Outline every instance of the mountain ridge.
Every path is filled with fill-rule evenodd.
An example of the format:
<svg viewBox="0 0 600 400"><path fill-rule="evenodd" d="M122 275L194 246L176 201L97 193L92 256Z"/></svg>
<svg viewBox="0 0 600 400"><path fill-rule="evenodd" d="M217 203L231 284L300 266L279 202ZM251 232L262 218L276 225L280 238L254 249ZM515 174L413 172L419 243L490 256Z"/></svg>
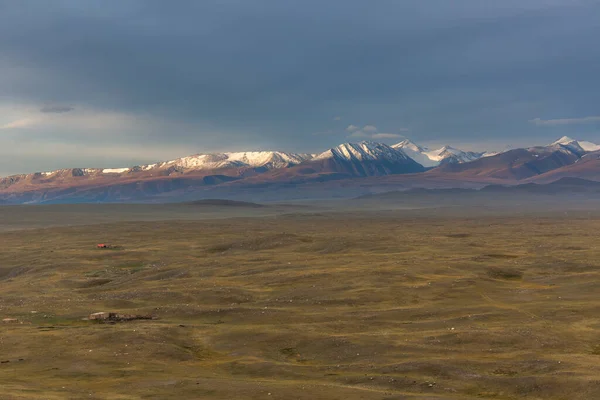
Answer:
<svg viewBox="0 0 600 400"><path fill-rule="evenodd" d="M489 183L546 182L564 177L582 177L600 180L600 151L589 151L600 147L593 143L563 137L548 145L508 150L495 154L480 152L472 155L447 145L433 152L407 139L393 146L371 141L345 143L316 154L268 151L197 154L168 161L125 168L74 168L28 174L14 175L0 179L0 201L14 203L35 203L53 201L135 201L173 196L202 197L219 188L234 197L258 191L276 191L284 189L291 193L295 188L308 187L324 196L337 195L328 191L343 187L347 189L371 186L392 187L414 186L420 183L432 186L469 186ZM426 167L411 157L411 152L417 152L438 165Z"/></svg>

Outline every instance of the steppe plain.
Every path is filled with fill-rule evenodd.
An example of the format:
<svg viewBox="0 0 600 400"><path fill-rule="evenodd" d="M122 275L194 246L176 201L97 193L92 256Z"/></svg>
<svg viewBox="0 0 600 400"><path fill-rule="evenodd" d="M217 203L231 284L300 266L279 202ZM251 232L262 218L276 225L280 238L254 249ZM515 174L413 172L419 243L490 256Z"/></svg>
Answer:
<svg viewBox="0 0 600 400"><path fill-rule="evenodd" d="M600 399L600 213L593 204L581 209L554 207L436 207L419 208L385 207L359 202L342 209L331 204L258 206L212 203L179 205L0 206L0 318L9 320L0 324L0 399L9 399L397 399ZM91 313L102 311L154 316L153 320L101 323L84 319ZM112 244L112 249L96 249L98 243Z"/></svg>

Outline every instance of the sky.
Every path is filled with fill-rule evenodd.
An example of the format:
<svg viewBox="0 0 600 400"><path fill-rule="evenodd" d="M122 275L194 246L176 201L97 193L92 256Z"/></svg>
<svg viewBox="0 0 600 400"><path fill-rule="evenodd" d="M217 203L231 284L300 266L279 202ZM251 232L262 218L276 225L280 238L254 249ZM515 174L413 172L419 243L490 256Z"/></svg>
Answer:
<svg viewBox="0 0 600 400"><path fill-rule="evenodd" d="M406 138L430 147L448 144L470 150L493 150L548 143L563 135L600 142L600 46L600 1L577 0L252 0L52 0L0 0L0 176L73 167L122 167L206 152L265 150L318 152L348 141L374 140L392 144Z"/></svg>

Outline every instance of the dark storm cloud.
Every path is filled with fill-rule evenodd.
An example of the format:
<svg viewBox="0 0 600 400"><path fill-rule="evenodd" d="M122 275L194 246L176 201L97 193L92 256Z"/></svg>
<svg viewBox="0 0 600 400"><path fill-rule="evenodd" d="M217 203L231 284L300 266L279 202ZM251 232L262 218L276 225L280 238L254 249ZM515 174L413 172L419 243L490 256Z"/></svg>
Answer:
<svg viewBox="0 0 600 400"><path fill-rule="evenodd" d="M252 145L310 152L348 139L347 125L376 125L380 132L397 132L406 128L415 140L481 143L493 139L520 141L527 137L544 140L574 126L531 124L532 119L549 120L599 115L600 83L596 77L600 54L595 39L600 36L600 5L595 1L533 0L529 1L433 0L386 1L346 0L267 1L217 0L191 1L37 1L0 1L0 101L26 104L66 104L187 124L187 129L131 131L148 143L176 142L209 148ZM593 124L579 124L578 128L591 139L600 140ZM338 133L318 136L316 132Z"/></svg>
<svg viewBox="0 0 600 400"><path fill-rule="evenodd" d="M43 113L66 113L71 111L75 108L67 106L44 106L39 110Z"/></svg>

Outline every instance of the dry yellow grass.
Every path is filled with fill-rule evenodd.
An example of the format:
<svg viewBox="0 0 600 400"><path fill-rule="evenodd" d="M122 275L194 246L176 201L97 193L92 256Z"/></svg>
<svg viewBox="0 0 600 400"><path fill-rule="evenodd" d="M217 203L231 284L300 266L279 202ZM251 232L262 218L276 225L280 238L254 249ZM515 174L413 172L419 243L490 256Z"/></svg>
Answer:
<svg viewBox="0 0 600 400"><path fill-rule="evenodd" d="M5 399L214 399L589 399L600 398L600 326L599 219L557 215L473 218L439 215L431 219L421 212L325 214L195 221L132 222L16 231L0 233L0 316L24 322L0 324L0 362L0 398ZM157 320L102 324L81 319L96 310L155 315ZM112 251L94 248L102 241L123 247Z"/></svg>

